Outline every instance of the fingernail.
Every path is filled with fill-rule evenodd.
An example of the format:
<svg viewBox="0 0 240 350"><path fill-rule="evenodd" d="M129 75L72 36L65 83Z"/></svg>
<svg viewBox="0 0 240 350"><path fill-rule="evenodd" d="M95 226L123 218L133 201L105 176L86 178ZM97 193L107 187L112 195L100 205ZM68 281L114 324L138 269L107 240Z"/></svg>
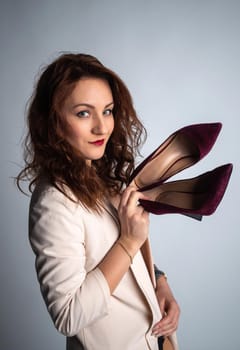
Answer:
<svg viewBox="0 0 240 350"><path fill-rule="evenodd" d="M161 336L161 333L159 333L159 330L155 329L157 330L152 330L152 331L151 335L156 336Z"/></svg>
<svg viewBox="0 0 240 350"><path fill-rule="evenodd" d="M161 334L160 334L156 332L157 333L152 333L152 336L157 337L161 337L163 335Z"/></svg>

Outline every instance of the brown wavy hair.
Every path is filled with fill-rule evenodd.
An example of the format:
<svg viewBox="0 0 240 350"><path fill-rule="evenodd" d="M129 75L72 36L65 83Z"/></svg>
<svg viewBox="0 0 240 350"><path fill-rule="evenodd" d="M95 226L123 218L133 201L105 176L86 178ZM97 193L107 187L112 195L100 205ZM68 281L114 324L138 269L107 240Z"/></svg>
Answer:
<svg viewBox="0 0 240 350"><path fill-rule="evenodd" d="M139 147L146 136L146 131L136 114L131 96L128 89L122 80L114 72L103 65L98 59L93 56L85 54L64 53L43 69L27 108L27 118L28 132L24 144L24 154L25 166L16 179L18 187L21 191L21 181L29 181L29 189L31 193L41 177L45 177L54 186L69 197L68 187L75 196L85 207L99 211L106 196L118 194L127 183L134 166L134 159L139 153ZM61 110L66 98L70 95L78 81L84 77L91 77L105 79L109 84L113 95L114 105L113 113L114 119L114 129L106 147L105 154L101 159L92 161L92 165L90 168L63 136L67 121L61 115Z"/></svg>

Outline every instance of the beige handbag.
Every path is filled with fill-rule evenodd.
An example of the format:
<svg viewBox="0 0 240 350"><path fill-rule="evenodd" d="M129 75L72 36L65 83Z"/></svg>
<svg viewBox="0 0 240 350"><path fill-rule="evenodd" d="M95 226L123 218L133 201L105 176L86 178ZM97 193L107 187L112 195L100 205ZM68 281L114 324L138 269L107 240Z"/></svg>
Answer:
<svg viewBox="0 0 240 350"><path fill-rule="evenodd" d="M177 339L176 332L173 333L173 334L165 339L163 345L163 350L179 350Z"/></svg>

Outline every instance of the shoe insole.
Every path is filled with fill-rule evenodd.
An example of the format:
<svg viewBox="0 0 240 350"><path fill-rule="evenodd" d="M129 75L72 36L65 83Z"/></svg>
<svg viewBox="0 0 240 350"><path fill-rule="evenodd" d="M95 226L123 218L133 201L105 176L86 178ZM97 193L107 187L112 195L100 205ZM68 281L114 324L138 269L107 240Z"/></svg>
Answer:
<svg viewBox="0 0 240 350"><path fill-rule="evenodd" d="M178 172L190 166L199 160L199 153L197 148L185 135L177 134L170 137L165 143L160 146L152 156L152 160L150 160L143 168L134 180L136 184L139 188L149 185L156 182L160 180L164 180L172 176Z"/></svg>
<svg viewBox="0 0 240 350"><path fill-rule="evenodd" d="M174 206L179 208L186 209L192 209L190 210L198 209L206 199L206 197L208 194L204 188L204 185L200 179L195 178L193 179L183 180L167 183L165 183L150 190L144 191L142 192L151 200L157 202Z"/></svg>

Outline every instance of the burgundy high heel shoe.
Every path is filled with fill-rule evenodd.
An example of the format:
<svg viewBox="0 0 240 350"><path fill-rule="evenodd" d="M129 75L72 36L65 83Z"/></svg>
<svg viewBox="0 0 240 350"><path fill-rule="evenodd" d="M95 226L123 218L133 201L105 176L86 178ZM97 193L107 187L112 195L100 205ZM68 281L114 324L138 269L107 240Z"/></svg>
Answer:
<svg viewBox="0 0 240 350"><path fill-rule="evenodd" d="M184 169L191 166L199 161L210 151L214 144L222 127L222 123L216 122L218 123L207 123L190 125L180 129L168 137L164 143L163 143L134 170L129 179L129 184L133 181L139 189L146 186L157 182L158 184L165 181L172 176Z"/></svg>
<svg viewBox="0 0 240 350"><path fill-rule="evenodd" d="M221 201L227 187L232 171L232 164L226 164L191 179L162 183L161 180L159 184L155 183L139 190L145 193L151 200L140 199L139 202L144 208L148 212L159 215L161 214L174 213L182 214L194 217L213 214Z"/></svg>

